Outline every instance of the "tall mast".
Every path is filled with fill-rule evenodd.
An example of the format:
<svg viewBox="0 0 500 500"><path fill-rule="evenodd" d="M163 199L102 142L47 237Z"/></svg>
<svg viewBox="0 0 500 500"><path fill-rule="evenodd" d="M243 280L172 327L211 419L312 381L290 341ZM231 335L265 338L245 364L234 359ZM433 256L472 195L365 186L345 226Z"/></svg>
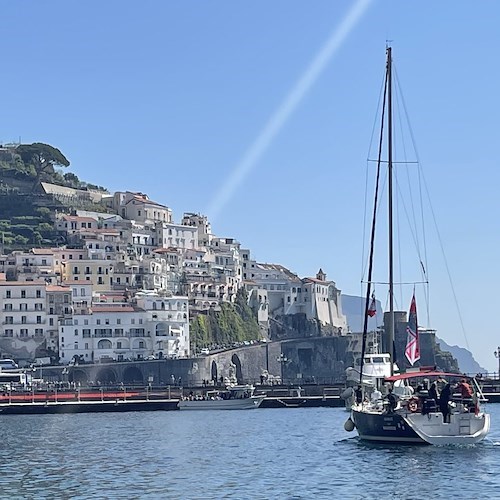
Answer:
<svg viewBox="0 0 500 500"><path fill-rule="evenodd" d="M387 69L388 91L388 183L388 211L389 263L389 314L388 337L389 351L391 354L391 360L390 373L393 374L393 366L395 359L394 338L395 340L394 321L394 295L393 256L393 180L392 132L393 130L392 121L393 117L392 106L392 47L387 47Z"/></svg>

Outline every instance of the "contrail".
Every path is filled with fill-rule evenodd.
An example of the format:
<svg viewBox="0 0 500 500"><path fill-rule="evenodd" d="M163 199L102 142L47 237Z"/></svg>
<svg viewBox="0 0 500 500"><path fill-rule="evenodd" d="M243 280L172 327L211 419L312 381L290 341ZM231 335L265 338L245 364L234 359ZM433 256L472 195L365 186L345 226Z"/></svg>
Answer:
<svg viewBox="0 0 500 500"><path fill-rule="evenodd" d="M234 194L241 183L254 167L288 119L310 88L317 80L327 65L329 61L337 51L370 5L373 0L358 0L350 10L340 24L332 33L325 44L317 54L307 69L291 90L282 103L270 118L261 132L236 166L214 198L208 208L207 213L212 223Z"/></svg>

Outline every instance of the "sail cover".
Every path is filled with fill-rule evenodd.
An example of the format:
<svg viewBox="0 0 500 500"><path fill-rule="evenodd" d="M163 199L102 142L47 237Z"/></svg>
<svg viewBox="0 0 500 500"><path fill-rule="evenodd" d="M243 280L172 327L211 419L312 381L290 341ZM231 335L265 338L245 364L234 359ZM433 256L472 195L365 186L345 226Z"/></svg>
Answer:
<svg viewBox="0 0 500 500"><path fill-rule="evenodd" d="M418 328L417 315L415 295L413 295L410 307L407 330L407 343L405 351L405 354L410 364L413 366L415 362L420 359L420 349L418 333Z"/></svg>

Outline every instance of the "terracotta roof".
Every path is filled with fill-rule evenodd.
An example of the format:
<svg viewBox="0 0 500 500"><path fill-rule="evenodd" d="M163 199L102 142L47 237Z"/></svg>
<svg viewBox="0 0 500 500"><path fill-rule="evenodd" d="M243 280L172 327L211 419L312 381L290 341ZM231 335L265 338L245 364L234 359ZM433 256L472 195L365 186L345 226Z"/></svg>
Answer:
<svg viewBox="0 0 500 500"><path fill-rule="evenodd" d="M108 312L135 312L136 310L133 306L129 305L130 306L125 306L109 304L106 304L103 306L95 304L92 304L91 308L93 313Z"/></svg>
<svg viewBox="0 0 500 500"><path fill-rule="evenodd" d="M31 251L33 254L38 255L53 255L53 251L52 249L44 248L46 249L40 248L41 249L35 248L34 247Z"/></svg>
<svg viewBox="0 0 500 500"><path fill-rule="evenodd" d="M61 220L70 221L90 222L92 222L96 223L98 221L95 219L90 217L70 216L64 215Z"/></svg>
<svg viewBox="0 0 500 500"><path fill-rule="evenodd" d="M70 292L71 290L72 289L68 286L54 285L47 285L46 287L46 291L49 292Z"/></svg>
<svg viewBox="0 0 500 500"><path fill-rule="evenodd" d="M33 286L44 286L46 285L45 281L0 281L0 286L28 286L26 287Z"/></svg>

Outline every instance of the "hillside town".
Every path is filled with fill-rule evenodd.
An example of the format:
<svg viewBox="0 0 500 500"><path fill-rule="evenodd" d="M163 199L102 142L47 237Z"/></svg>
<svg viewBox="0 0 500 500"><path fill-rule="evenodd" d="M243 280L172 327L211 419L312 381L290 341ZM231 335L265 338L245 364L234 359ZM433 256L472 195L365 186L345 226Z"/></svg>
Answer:
<svg viewBox="0 0 500 500"><path fill-rule="evenodd" d="M301 278L281 265L260 263L252 258L251 251L233 237L223 237L213 234L208 217L197 213L185 213L177 223L171 209L148 198L147 194L125 191L111 194L98 190L81 190L43 182L39 184L44 195L61 202L61 208L76 205L83 200L87 209L62 209L53 214L53 230L57 231L59 245L12 251L0 257L0 287L1 355L29 362L41 357L48 357L52 363L91 363L113 361L186 358L209 346L195 345L190 337L190 322L199 315L219 310L224 303L234 303L238 294L243 292L258 321L260 341L267 341L272 334L273 324L279 330L289 316L300 315L317 328L316 334L337 336L348 334L348 325L342 310L340 289L320 269L315 277ZM97 210L89 210L94 203Z"/></svg>

